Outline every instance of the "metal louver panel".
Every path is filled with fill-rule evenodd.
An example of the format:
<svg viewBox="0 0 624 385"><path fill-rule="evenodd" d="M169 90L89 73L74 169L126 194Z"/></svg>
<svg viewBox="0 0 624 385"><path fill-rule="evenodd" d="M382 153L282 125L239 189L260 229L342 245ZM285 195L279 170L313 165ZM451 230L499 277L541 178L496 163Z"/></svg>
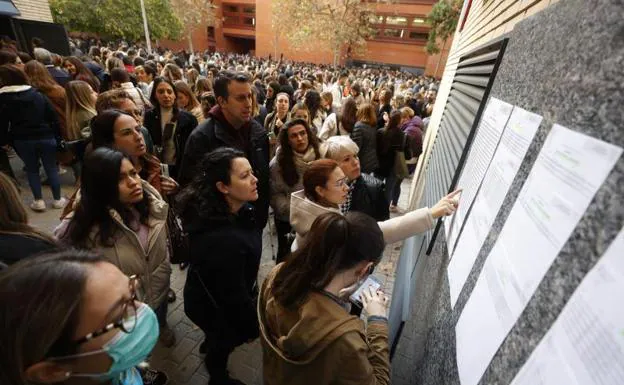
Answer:
<svg viewBox="0 0 624 385"><path fill-rule="evenodd" d="M500 64L508 39L500 39L484 47L479 48L464 56L460 59L441 120L438 132L426 170L426 181L422 202L422 206L432 207L442 197L452 191L455 187L469 149L477 126L497 70ZM434 229L425 234L425 241L429 246L426 254L430 253L442 223L439 221Z"/></svg>

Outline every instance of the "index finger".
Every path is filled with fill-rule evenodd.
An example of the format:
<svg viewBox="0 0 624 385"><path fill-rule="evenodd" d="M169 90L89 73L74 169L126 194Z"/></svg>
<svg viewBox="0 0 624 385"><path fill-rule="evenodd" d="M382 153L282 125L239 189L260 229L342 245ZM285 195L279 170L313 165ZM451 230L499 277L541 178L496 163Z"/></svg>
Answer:
<svg viewBox="0 0 624 385"><path fill-rule="evenodd" d="M459 188L444 197L448 199L449 199L454 197L462 192L464 190L461 188Z"/></svg>

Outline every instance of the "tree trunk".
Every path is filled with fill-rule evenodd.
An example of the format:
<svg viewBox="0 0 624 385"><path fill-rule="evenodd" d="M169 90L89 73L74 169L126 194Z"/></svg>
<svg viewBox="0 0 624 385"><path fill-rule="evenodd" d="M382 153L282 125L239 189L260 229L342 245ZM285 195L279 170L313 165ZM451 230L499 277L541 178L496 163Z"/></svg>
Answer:
<svg viewBox="0 0 624 385"><path fill-rule="evenodd" d="M446 45L448 39L449 38L445 39L441 50L437 61L436 68L434 74L434 78L438 77L437 76L439 66L444 52L444 49Z"/></svg>
<svg viewBox="0 0 624 385"><path fill-rule="evenodd" d="M335 68L338 64L338 62L340 50L339 48L334 48L333 52L334 54L333 61L333 65Z"/></svg>
<svg viewBox="0 0 624 385"><path fill-rule="evenodd" d="M189 50L190 48L189 54L193 54L194 52L193 44L192 39L192 31L189 31L188 36L189 46Z"/></svg>

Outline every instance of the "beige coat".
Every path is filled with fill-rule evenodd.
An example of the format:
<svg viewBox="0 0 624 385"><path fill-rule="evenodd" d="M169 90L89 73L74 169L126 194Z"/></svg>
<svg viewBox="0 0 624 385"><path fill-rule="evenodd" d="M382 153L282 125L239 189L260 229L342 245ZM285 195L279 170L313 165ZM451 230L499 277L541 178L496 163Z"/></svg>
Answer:
<svg viewBox="0 0 624 385"><path fill-rule="evenodd" d="M258 303L258 314L263 352L263 377L265 385L388 385L390 371L387 321L379 319L375 320L371 319L366 326L362 320L350 314L334 300L328 296L319 292L311 292L303 305L295 309L285 309L272 297L271 289L276 272L281 268L281 264L274 268L263 284Z"/></svg>
<svg viewBox="0 0 624 385"><path fill-rule="evenodd" d="M435 223L429 208L425 207L388 220L378 222L379 227L383 233L386 244L394 243L431 229ZM291 225L296 232L296 238L291 250L296 250L297 246L301 242L301 238L309 231L315 219L322 214L329 212L341 213L340 209L322 206L308 199L305 195L303 190L291 194L290 221Z"/></svg>
<svg viewBox="0 0 624 385"><path fill-rule="evenodd" d="M113 246L105 246L98 244L96 235L99 229L95 228L91 231L92 248L99 252L110 262L115 265L126 275L138 275L141 281L141 291L138 298L154 309L167 299L167 294L170 284L171 266L168 255L166 223L168 211L168 205L154 188L145 181L142 181L144 192L148 194L150 206L148 242L147 251L143 248L136 233L124 224L120 215L117 211L110 209L109 214L118 226L118 230L115 234ZM63 237L66 227L73 216L73 211L65 218L63 222L55 231L55 235Z"/></svg>

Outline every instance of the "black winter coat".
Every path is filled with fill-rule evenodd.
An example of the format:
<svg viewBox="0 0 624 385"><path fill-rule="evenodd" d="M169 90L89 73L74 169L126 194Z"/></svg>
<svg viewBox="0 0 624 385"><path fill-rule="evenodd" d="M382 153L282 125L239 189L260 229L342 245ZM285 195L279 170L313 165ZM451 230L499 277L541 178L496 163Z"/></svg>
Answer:
<svg viewBox="0 0 624 385"><path fill-rule="evenodd" d="M16 86L20 88L8 87L3 87L0 91L0 145L5 145L15 140L23 140L56 139L58 143L61 139L60 134L60 129L58 117L51 103L47 97L34 88L27 86Z"/></svg>
<svg viewBox="0 0 624 385"><path fill-rule="evenodd" d="M21 234L12 234L0 233L0 261L8 265L10 265L25 258L46 252L50 252L56 250L57 246L42 239Z"/></svg>
<svg viewBox="0 0 624 385"><path fill-rule="evenodd" d="M189 231L190 251L190 265L184 290L184 308L186 315L206 333L209 344L219 340L219 344L234 347L259 336L259 329L256 310L257 292L257 278L262 250L262 238L255 225L254 207L246 203L231 221L225 220L218 223L208 223L198 220L193 223L184 223L185 230Z"/></svg>
<svg viewBox="0 0 624 385"><path fill-rule="evenodd" d="M197 119L190 113L174 108L173 114L177 122L174 137L174 141L176 149L176 159L175 170L171 175L174 179L179 180L181 165L184 155L186 142L190 134L198 125ZM144 122L144 126L149 132L155 148L162 148L163 144L162 139L161 113L160 108L157 106L146 112Z"/></svg>
<svg viewBox="0 0 624 385"><path fill-rule="evenodd" d="M380 180L368 174L362 173L360 177L355 182L353 187L350 211L356 211L364 213L372 217L377 221L383 221L389 219L389 203L386 198L385 189L385 184Z"/></svg>
<svg viewBox="0 0 624 385"><path fill-rule="evenodd" d="M216 106L211 112L211 116L197 127L188 138L178 182L183 187L192 181L196 171L197 166L205 154L218 148L229 147L242 151L246 156L258 180L258 189L259 199L252 204L256 210L256 225L262 230L268 221L268 210L270 198L269 143L266 130L252 118L249 124L247 135L243 138L232 128L228 126L214 116L221 116Z"/></svg>
<svg viewBox="0 0 624 385"><path fill-rule="evenodd" d="M354 127L350 135L351 139L358 145L359 149L358 155L360 160L361 170L364 173L371 173L376 171L380 165L377 156L377 128L362 122L357 122Z"/></svg>

